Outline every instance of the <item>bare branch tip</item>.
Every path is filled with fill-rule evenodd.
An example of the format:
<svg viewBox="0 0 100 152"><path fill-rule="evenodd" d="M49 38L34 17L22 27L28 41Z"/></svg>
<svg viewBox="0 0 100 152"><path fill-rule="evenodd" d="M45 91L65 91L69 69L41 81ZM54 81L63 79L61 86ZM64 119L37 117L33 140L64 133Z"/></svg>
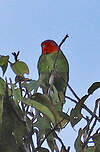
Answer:
<svg viewBox="0 0 100 152"><path fill-rule="evenodd" d="M16 54L16 52L12 52L13 57L14 55L15 62L18 61L18 57L20 52L19 50Z"/></svg>
<svg viewBox="0 0 100 152"><path fill-rule="evenodd" d="M65 37L64 37L59 45L59 49L65 41L69 36L67 33Z"/></svg>

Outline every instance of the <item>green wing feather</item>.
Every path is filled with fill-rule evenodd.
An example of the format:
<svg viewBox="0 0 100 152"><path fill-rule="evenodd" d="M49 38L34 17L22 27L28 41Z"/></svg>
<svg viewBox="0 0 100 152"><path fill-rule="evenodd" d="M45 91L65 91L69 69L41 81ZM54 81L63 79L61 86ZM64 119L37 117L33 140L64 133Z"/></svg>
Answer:
<svg viewBox="0 0 100 152"><path fill-rule="evenodd" d="M60 51L57 58L55 69L54 81L54 85L56 88L58 92L63 92L64 96L65 94L66 88L69 78L69 65L67 60L62 51ZM38 62L38 68L39 78L42 83L43 86L41 87L48 88L49 86L49 79L51 74L52 68L53 70L54 63L57 53L58 52L53 52L55 53L49 54L41 55Z"/></svg>

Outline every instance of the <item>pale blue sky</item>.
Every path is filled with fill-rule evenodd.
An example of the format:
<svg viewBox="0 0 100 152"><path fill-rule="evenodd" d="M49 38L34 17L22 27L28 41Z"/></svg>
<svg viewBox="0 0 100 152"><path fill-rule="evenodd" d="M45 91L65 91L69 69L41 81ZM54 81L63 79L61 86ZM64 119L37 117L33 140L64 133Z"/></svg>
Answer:
<svg viewBox="0 0 100 152"><path fill-rule="evenodd" d="M41 45L40 47L41 42L47 39L53 39L59 44L63 37L68 33L70 37L64 44L62 47L63 52L67 57L69 61L70 67L70 83L80 97L86 93L88 87L95 81L100 81L100 72L99 68L100 62L100 0L41 0L0 0L0 54L6 54L10 55L14 51L21 51L20 55L20 59L25 61L29 65L30 73L30 77L34 79L38 79L37 68L37 62L39 57L41 53ZM74 131L68 126L63 131L61 135L63 139L66 146L72 145L73 141L76 136L76 132ZM8 71L9 77L12 76L12 73ZM72 152L75 150L71 149ZM97 97L100 92L98 92ZM12 61L12 56L11 59Z"/></svg>

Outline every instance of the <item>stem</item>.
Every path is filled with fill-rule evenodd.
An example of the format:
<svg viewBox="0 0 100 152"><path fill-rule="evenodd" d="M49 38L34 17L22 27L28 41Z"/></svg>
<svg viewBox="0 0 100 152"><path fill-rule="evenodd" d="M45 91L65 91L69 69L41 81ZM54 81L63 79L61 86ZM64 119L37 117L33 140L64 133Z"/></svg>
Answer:
<svg viewBox="0 0 100 152"><path fill-rule="evenodd" d="M63 142L60 137L59 138L56 132L55 134L57 139L58 139L62 146L65 151L67 152L66 148Z"/></svg>
<svg viewBox="0 0 100 152"><path fill-rule="evenodd" d="M59 45L59 49L65 41L69 36L67 33L66 35L63 39Z"/></svg>
<svg viewBox="0 0 100 152"><path fill-rule="evenodd" d="M50 80L55 71L56 65L56 64L60 50L60 48L65 41L69 36L68 33L63 39L59 45L59 49L55 57L53 66L49 80L49 82L51 81ZM51 88L47 89L50 90L50 89ZM53 84L53 81L52 82ZM52 84L50 84L50 85L51 85Z"/></svg>
<svg viewBox="0 0 100 152"><path fill-rule="evenodd" d="M56 62L59 54L60 48L65 41L69 36L68 33L63 39L59 45L59 51L58 51L54 61L54 63L52 71L55 71ZM52 73L51 72L51 74L52 74Z"/></svg>
<svg viewBox="0 0 100 152"><path fill-rule="evenodd" d="M18 61L18 56L20 52L19 50L17 53L13 52L12 55L14 56L15 62Z"/></svg>
<svg viewBox="0 0 100 152"><path fill-rule="evenodd" d="M74 91L68 83L68 86L69 90L70 90L77 100L81 100L80 99Z"/></svg>
<svg viewBox="0 0 100 152"><path fill-rule="evenodd" d="M96 124L97 120L96 118L89 132L86 142L84 142L84 147L87 145L90 138L90 136Z"/></svg>

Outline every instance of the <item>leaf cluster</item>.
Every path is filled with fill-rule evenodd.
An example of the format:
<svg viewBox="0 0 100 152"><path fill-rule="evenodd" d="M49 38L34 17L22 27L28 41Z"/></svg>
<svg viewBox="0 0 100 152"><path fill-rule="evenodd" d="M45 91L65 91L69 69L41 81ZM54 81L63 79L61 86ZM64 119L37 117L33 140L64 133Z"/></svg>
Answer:
<svg viewBox="0 0 100 152"><path fill-rule="evenodd" d="M29 69L26 63L18 60L18 52L17 55L14 51L13 55L15 60L13 64L9 59L9 56L1 56L0 59L0 67L2 68L3 74L4 75L7 69L9 63L11 68L11 69L15 74L15 80L13 83L11 79L7 80L4 80L1 76L0 79L0 150L3 151L12 152L10 151L20 152L21 150L26 151L45 151L43 152L49 151L48 149L42 146L45 140L48 144L49 148L53 151L57 151L60 149L57 145L56 140L58 140L61 144L61 151L66 150L66 149L62 141L55 132L59 132L62 129L68 124L69 120L69 116L67 113L63 112L59 105L61 105L60 101L54 104L51 101L51 100L48 95L41 93L37 92L37 91L40 86L40 81L33 80L25 77L25 74L29 74ZM58 100L58 96L56 88L53 87L54 91L55 92L51 95L55 102ZM6 68L4 69L4 65L6 65ZM34 138L34 137L36 137L36 142ZM34 143L36 143L36 148ZM6 147L3 145L7 145Z"/></svg>

